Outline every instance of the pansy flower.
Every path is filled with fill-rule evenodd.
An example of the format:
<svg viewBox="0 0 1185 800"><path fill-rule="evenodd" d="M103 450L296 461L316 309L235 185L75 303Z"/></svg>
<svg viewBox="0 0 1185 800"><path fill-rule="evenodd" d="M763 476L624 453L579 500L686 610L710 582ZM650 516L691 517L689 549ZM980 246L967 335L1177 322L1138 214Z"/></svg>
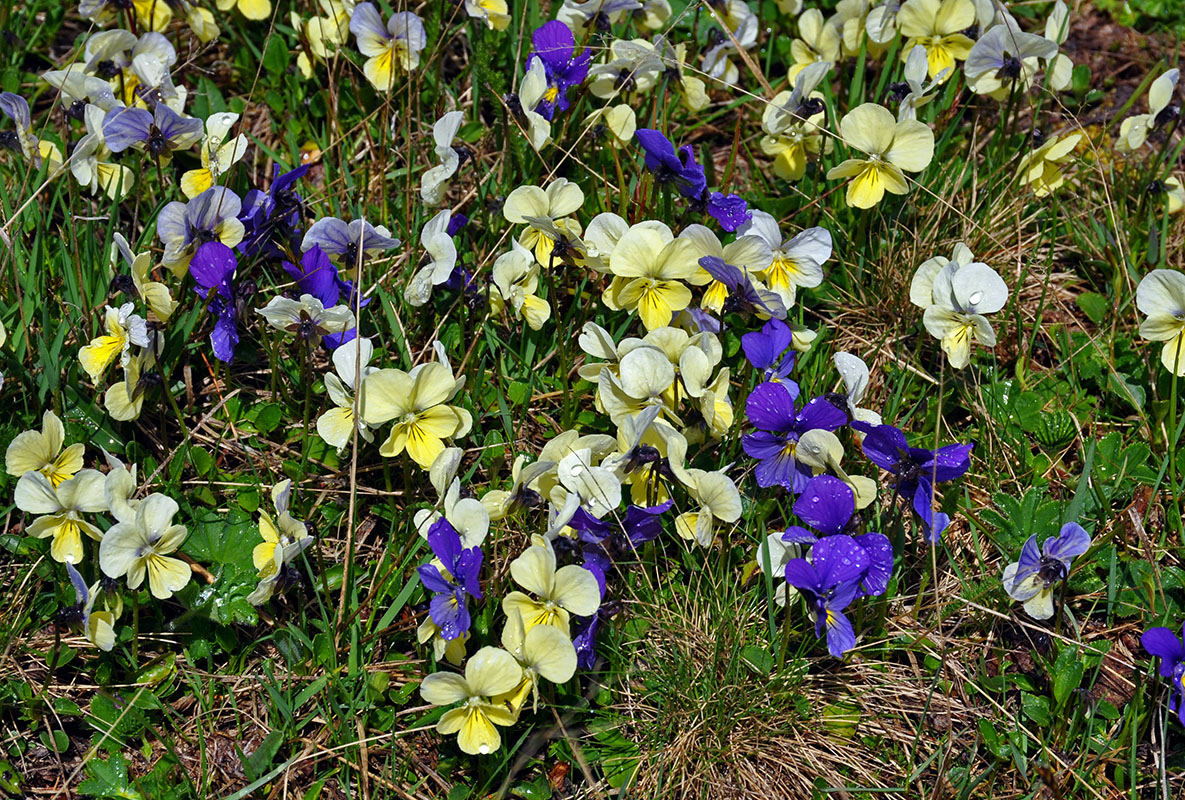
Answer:
<svg viewBox="0 0 1185 800"><path fill-rule="evenodd" d="M222 186L214 186L187 203L172 201L162 209L157 218L156 231L164 246L163 264L171 269L176 277L182 277L198 249L206 243L218 242L229 248L240 244L244 235L244 225L238 218L242 205L241 199L232 191Z"/></svg>
<svg viewBox="0 0 1185 800"><path fill-rule="evenodd" d="M0 92L0 113L2 113L14 122L16 129L12 132L0 132L0 146L7 146L18 151L27 159L40 165L39 141L32 131L31 115L27 101L21 96L11 92Z"/></svg>
<svg viewBox="0 0 1185 800"><path fill-rule="evenodd" d="M600 32L607 32L629 12L641 10L644 6L640 0L564 0L556 16L557 20L565 24L577 36L583 38L588 34L590 29Z"/></svg>
<svg viewBox="0 0 1185 800"><path fill-rule="evenodd" d="M665 224L654 220L633 225L620 239L609 260L609 268L615 277L603 295L604 302L611 309L636 310L648 331L669 325L674 315L691 304L692 294L684 283L704 282L699 276L709 277L700 269L694 245L687 238L676 238Z"/></svg>
<svg viewBox="0 0 1185 800"><path fill-rule="evenodd" d="M792 393L797 397L798 389L797 384L792 381L788 377L793 370L797 354L793 346L793 331L787 323L778 319L769 319L760 331L752 331L742 335L741 342L746 358L755 369L762 371L763 380L769 382L786 382L793 385Z"/></svg>
<svg viewBox="0 0 1185 800"><path fill-rule="evenodd" d="M187 535L186 526L173 524L172 519L180 508L174 499L154 492L138 504L133 520L119 522L103 535L99 550L99 562L103 573L112 578L127 576L128 587L136 591L147 578L152 595L158 599L167 599L186 585L191 577L191 570L187 562L169 555L180 547Z"/></svg>
<svg viewBox="0 0 1185 800"><path fill-rule="evenodd" d="M1085 134L1081 133L1074 133L1062 136L1050 136L1035 149L1028 152L1021 158L1017 173L1023 185L1031 187L1035 196L1044 197L1054 192L1065 183L1065 176L1061 168L1073 159L1075 149Z"/></svg>
<svg viewBox="0 0 1185 800"><path fill-rule="evenodd" d="M1054 589L1068 578L1073 559L1087 551L1092 540L1089 535L1078 523L1070 522L1063 525L1057 536L1048 538L1038 551L1037 535L1033 534L1024 544L1019 560L1006 566L1003 576L1004 587L1010 598L1024 603L1024 609L1033 619L1042 620L1051 618L1055 611L1053 599Z"/></svg>
<svg viewBox="0 0 1185 800"><path fill-rule="evenodd" d="M886 192L899 195L907 195L909 188L904 172L921 172L931 163L934 150L934 135L928 126L916 120L897 121L887 109L874 103L864 103L851 111L840 120L840 136L849 147L867 154L867 158L848 159L827 172L827 179L851 178L846 195L848 205L863 209L871 208L880 202Z"/></svg>
<svg viewBox="0 0 1185 800"><path fill-rule="evenodd" d="M195 282L195 290L200 297L207 300L207 310L215 319L211 340L215 356L226 363L232 361L239 338L237 327L239 291L234 281L237 262L232 249L218 242L210 242L199 247L190 264L190 272Z"/></svg>
<svg viewBox="0 0 1185 800"><path fill-rule="evenodd" d="M748 455L761 461L756 468L757 483L763 487L781 485L796 493L802 492L812 475L811 470L796 459L795 453L799 437L807 431L817 429L833 431L848 422L847 414L822 397L816 397L796 409L797 385L783 382L767 382L758 386L746 400L746 413L749 420L757 430L744 436L742 446Z"/></svg>
<svg viewBox="0 0 1185 800"><path fill-rule="evenodd" d="M462 111L452 111L444 114L433 126L433 136L435 144L435 154L441 163L426 170L421 179L421 198L428 206L438 206L442 204L449 185L450 180L460 167L461 156L457 149L452 146L452 142L456 137L464 117Z"/></svg>
<svg viewBox="0 0 1185 800"><path fill-rule="evenodd" d="M670 184L685 198L699 200L706 190L706 178L703 168L696 163L691 145L685 145L679 149L677 155L673 143L657 130L644 128L636 130L635 135L645 154L645 166L654 174L656 182L662 185Z"/></svg>
<svg viewBox="0 0 1185 800"><path fill-rule="evenodd" d="M1136 298L1138 309L1147 316L1140 326L1140 335L1149 341L1164 342L1161 351L1161 362L1164 367L1179 377L1185 377L1185 273L1169 269L1154 269L1143 278L1137 288Z"/></svg>
<svg viewBox="0 0 1185 800"><path fill-rule="evenodd" d="M941 342L941 346L953 367L960 369L966 366L970 359L970 343L972 339L986 347L994 347L996 342L995 332L985 315L999 311L1007 301L1008 289L1002 278L988 265L976 261L961 267L953 261L940 271L933 281L933 303L925 309L923 320L927 331Z"/></svg>
<svg viewBox="0 0 1185 800"><path fill-rule="evenodd" d="M463 548L460 536L447 520L442 518L434 523L428 532L428 542L439 564L431 563L420 566L418 570L421 582L432 595L429 612L433 621L440 629L440 636L450 642L468 632L470 624L468 605L469 596L481 600L480 573L483 557L480 547Z"/></svg>
<svg viewBox="0 0 1185 800"><path fill-rule="evenodd" d="M66 568L70 581L75 591L77 618L83 634L87 640L107 653L114 648L115 638L113 626L117 616L109 610L95 611L94 606L98 596L99 583L92 587L87 586L81 575L71 561L66 561Z"/></svg>
<svg viewBox="0 0 1185 800"><path fill-rule="evenodd" d="M72 477L82 468L85 446L81 441L63 449L65 428L58 416L51 409L43 413L42 431L29 430L18 434L7 447L5 458L6 472L18 478L28 472L35 471L44 475L55 489L64 481Z"/></svg>
<svg viewBox="0 0 1185 800"><path fill-rule="evenodd" d="M427 42L423 21L415 14L407 11L394 13L385 26L378 11L371 2L363 2L355 6L349 25L350 30L356 37L359 50L367 59L363 67L364 75L376 90L386 92L392 89L396 73L396 65L405 72L409 72L418 66L421 53Z"/></svg>
<svg viewBox="0 0 1185 800"><path fill-rule="evenodd" d="M17 482L14 499L16 507L27 513L39 515L27 528L26 533L34 538L52 538L50 553L55 561L80 563L83 557L82 533L97 541L105 537L101 530L82 516L108 511L105 490L105 477L94 469L83 469L55 486L41 471L26 472Z"/></svg>
<svg viewBox="0 0 1185 800"><path fill-rule="evenodd" d="M1181 723L1185 725L1185 663L1185 627L1180 637L1167 627L1152 627L1141 636L1142 646L1147 653L1160 659L1159 674L1170 681L1169 711L1176 712Z"/></svg>
<svg viewBox="0 0 1185 800"><path fill-rule="evenodd" d="M601 602L601 593L597 579L591 571L579 565L572 564L557 568L555 552L549 545L531 545L510 564L511 576L515 583L532 594L515 590L507 594L502 601L502 607L507 616L517 616L521 618L524 636L537 625L551 625L558 628L566 635L570 635L570 619L572 615L587 617L595 613Z"/></svg>
<svg viewBox="0 0 1185 800"><path fill-rule="evenodd" d="M506 30L512 18L508 11L508 5L507 0L465 0L465 11L471 18L483 20L490 29L498 31Z"/></svg>
<svg viewBox="0 0 1185 800"><path fill-rule="evenodd" d="M150 345L147 324L143 318L133 313L134 303L126 303L117 308L107 305L104 315L104 323L105 333L97 337L79 350L79 361L93 382L97 382L110 364L118 359L122 367L126 365L131 355L130 346L146 347Z"/></svg>
<svg viewBox="0 0 1185 800"><path fill-rule="evenodd" d="M242 134L230 139L230 129L239 120L239 115L231 112L210 113L205 123L205 134L201 142L201 167L184 173L181 180L181 187L184 194L191 199L212 186L236 163L245 156L248 145L247 136Z"/></svg>
<svg viewBox="0 0 1185 800"><path fill-rule="evenodd" d="M1004 100L1015 89L1026 89L1030 86L1042 60L1057 56L1058 44L1042 36L1021 31L1008 24L1001 24L993 27L977 40L969 52L964 68L968 86L977 94L990 96L997 100Z"/></svg>
<svg viewBox="0 0 1185 800"><path fill-rule="evenodd" d="M901 57L904 62L914 47L920 45L926 49L929 77L936 79L944 73L949 79L957 62L966 60L974 43L963 31L975 24L975 8L972 0L907 0L897 13L897 24L906 40Z"/></svg>
<svg viewBox="0 0 1185 800"><path fill-rule="evenodd" d="M325 336L334 333L339 334L354 327L355 323L353 312L343 304L326 308L319 299L310 294L302 294L298 301L282 296L273 297L265 307L255 309L272 327L294 335L311 347L316 347Z"/></svg>
<svg viewBox="0 0 1185 800"><path fill-rule="evenodd" d="M850 427L865 434L862 445L865 455L880 467L894 476L894 487L900 496L910 501L922 524L927 540L936 545L949 522L949 517L941 512L933 512L934 484L956 480L970 468L970 454L974 443L945 445L934 450L909 446L904 432L888 424L875 425L853 420Z"/></svg>
<svg viewBox="0 0 1185 800"><path fill-rule="evenodd" d="M540 681L544 679L554 684L563 684L572 678L577 667L577 656L575 648L568 636L552 626L536 626L526 636L510 631L511 627L522 623L516 616L507 620L502 637L503 645L516 658L523 670L523 676L518 687L494 698L495 702L505 703L516 715L524 707L528 696L533 700L532 711L538 711L538 688Z"/></svg>
<svg viewBox="0 0 1185 800"><path fill-rule="evenodd" d="M502 702L495 703L491 698L507 693L517 687L522 679L522 669L517 660L506 650L487 646L480 649L468 660L463 676L447 672L436 672L425 677L420 687L420 695L429 704L443 706L461 703L460 707L447 711L437 723L436 730L443 735L457 734L457 744L463 752L473 755L494 753L501 746L501 738L495 726L511 726L517 719L517 715Z"/></svg>
<svg viewBox="0 0 1185 800"><path fill-rule="evenodd" d="M238 249L246 256L253 257L262 253L273 259L283 255L276 243L282 244L286 252L295 250L302 220L303 198L293 187L308 171L308 165L302 165L281 175L279 165L275 165L273 179L268 190L252 189L244 198L239 219L244 226L244 234Z"/></svg>
<svg viewBox="0 0 1185 800"><path fill-rule="evenodd" d="M568 99L568 89L581 84L588 75L588 68L592 61L592 52L586 49L578 55L573 54L576 48L576 39L572 34L572 29L557 19L542 24L531 36L531 43L535 48L527 58L528 64L533 59L541 60L547 79L547 88L538 104L532 109L550 120L557 111L566 111L571 103Z"/></svg>
<svg viewBox="0 0 1185 800"><path fill-rule="evenodd" d="M390 232L384 225L375 226L363 219L355 219L348 223L336 217L326 217L316 221L305 234L301 243L301 251L307 251L315 245L343 266L352 269L357 265L360 251L363 256L371 256L377 253L399 247L401 243L399 239L390 237Z"/></svg>
<svg viewBox="0 0 1185 800"><path fill-rule="evenodd" d="M787 310L795 304L797 288L816 288L824 281L822 264L832 257L832 235L823 227L808 228L788 239L783 239L777 222L771 214L758 210L753 210L751 220L738 227L737 232L739 236L753 235L765 242L771 253L771 265L757 273L769 290L776 293Z"/></svg>
<svg viewBox="0 0 1185 800"><path fill-rule="evenodd" d="M217 0L217 8L221 11L226 11L235 8L248 20L259 21L268 19L272 12L271 0ZM162 0L157 0L158 4Z"/></svg>
<svg viewBox="0 0 1185 800"><path fill-rule="evenodd" d="M785 566L785 576L788 583L798 589L806 601L811 615L815 622L817 638L826 634L829 652L838 658L856 645L855 630L843 611L856 597L870 562L868 554L853 537L841 534L825 537L816 541L811 549L810 560L799 558L790 560Z"/></svg>
<svg viewBox="0 0 1185 800"><path fill-rule="evenodd" d="M114 153L119 153L133 147L144 150L155 159L168 164L174 151L188 150L203 137L202 120L182 117L163 103L158 103L153 112L137 108L114 108L106 113L103 123L103 133L107 147Z"/></svg>
<svg viewBox="0 0 1185 800"><path fill-rule="evenodd" d="M1149 113L1134 115L1123 120L1115 147L1122 152L1132 152L1140 148L1145 142L1150 132L1164 127L1180 116L1180 106L1173 103L1174 95L1180 72L1176 67L1161 75L1152 82L1148 93Z"/></svg>

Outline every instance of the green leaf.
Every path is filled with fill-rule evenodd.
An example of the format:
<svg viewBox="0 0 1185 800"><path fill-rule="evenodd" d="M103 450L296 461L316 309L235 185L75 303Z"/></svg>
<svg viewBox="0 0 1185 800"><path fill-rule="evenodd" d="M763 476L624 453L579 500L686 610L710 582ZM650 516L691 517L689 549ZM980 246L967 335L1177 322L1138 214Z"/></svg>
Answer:
<svg viewBox="0 0 1185 800"><path fill-rule="evenodd" d="M250 756L244 756L240 750L240 758L248 781L255 781L265 774L272 764L284 740L283 732L273 729Z"/></svg>
<svg viewBox="0 0 1185 800"><path fill-rule="evenodd" d="M278 75L283 73L287 68L291 60L289 48L281 36L273 34L268 39L263 60L263 66L268 72Z"/></svg>
<svg viewBox="0 0 1185 800"><path fill-rule="evenodd" d="M89 777L79 785L78 790L84 795L101 798L124 798L128 800L142 800L142 795L130 784L128 774L128 761L121 755L113 755L106 761L93 759L87 763L86 770Z"/></svg>
<svg viewBox="0 0 1185 800"><path fill-rule="evenodd" d="M1050 724L1050 719L1049 698L1025 693L1022 696L1022 708L1026 717L1039 725L1044 726Z"/></svg>
<svg viewBox="0 0 1185 800"><path fill-rule="evenodd" d="M1073 691L1080 685L1084 672L1084 667L1076 648L1064 644L1053 666L1053 693L1055 702L1058 707L1062 706Z"/></svg>
<svg viewBox="0 0 1185 800"><path fill-rule="evenodd" d="M262 541L256 523L243 510L231 507L225 516L210 510L195 512L189 535L182 549L189 555L204 565L217 576L227 573L254 571L252 557L253 548Z"/></svg>
<svg viewBox="0 0 1185 800"><path fill-rule="evenodd" d="M1092 292L1087 292L1076 297L1076 302L1079 307L1095 325L1100 325L1106 320L1112 309L1112 304L1107 298L1100 294Z"/></svg>

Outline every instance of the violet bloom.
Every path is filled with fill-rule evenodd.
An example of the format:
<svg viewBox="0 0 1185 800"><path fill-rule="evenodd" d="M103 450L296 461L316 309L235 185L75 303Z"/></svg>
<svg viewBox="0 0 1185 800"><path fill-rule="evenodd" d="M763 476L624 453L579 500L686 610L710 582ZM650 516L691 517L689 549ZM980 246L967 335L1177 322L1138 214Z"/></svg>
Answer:
<svg viewBox="0 0 1185 800"><path fill-rule="evenodd" d="M744 334L740 339L746 358L754 368L762 371L764 380L774 382L786 382L795 385L794 394L798 393L797 384L787 379L796 362L796 351L792 349L793 331L783 320L771 319L759 330Z"/></svg>
<svg viewBox="0 0 1185 800"><path fill-rule="evenodd" d="M1053 597L1054 588L1068 578L1073 559L1089 550L1091 537L1081 526L1073 522L1068 522L1061 529L1058 536L1047 538L1042 549L1038 549L1036 534L1032 535L1024 544L1018 561L1010 564L1006 567L1002 578L1005 590L1012 599L1024 602L1025 611L1035 619L1042 620L1052 618L1055 612Z"/></svg>
<svg viewBox="0 0 1185 800"><path fill-rule="evenodd" d="M681 196L698 201L706 191L706 178L703 168L696 163L691 146L685 145L676 152L673 143L656 129L636 129L635 135L645 152L645 165L655 176L655 180L660 184L673 184Z"/></svg>
<svg viewBox="0 0 1185 800"><path fill-rule="evenodd" d="M804 523L820 533L826 538L843 533L850 527L855 510L855 495L846 483L830 475L820 475L810 479L794 506L794 513ZM880 533L870 532L852 537L868 556L868 566L860 580L856 597L881 595L886 591L892 571L894 560L892 546L887 537ZM818 540L814 533L801 526L789 526L781 537L784 542L805 545L815 544Z"/></svg>
<svg viewBox="0 0 1185 800"><path fill-rule="evenodd" d="M239 338L237 328L238 300L234 277L237 264L234 253L230 248L219 242L208 242L199 246L189 265L190 272L195 282L195 290L199 296L207 300L208 312L215 317L215 325L210 337L215 357L224 362L232 361Z"/></svg>
<svg viewBox="0 0 1185 800"><path fill-rule="evenodd" d="M573 642L577 655L577 665L580 669L589 670L594 668L597 660L596 645L597 636L602 620L602 609L599 610L589 617L571 617L571 627L573 635Z"/></svg>
<svg viewBox="0 0 1185 800"><path fill-rule="evenodd" d="M244 236L239 248L240 252L249 257L254 257L262 253L273 260L282 257L284 251L296 251L304 205L302 197L295 189L295 184L307 173L308 165L303 165L283 174L276 164L271 185L267 191L252 188L243 199L243 209L239 218L244 226Z"/></svg>
<svg viewBox="0 0 1185 800"><path fill-rule="evenodd" d="M954 480L962 476L969 468L973 443L948 445L932 450L908 446L907 439L902 431L888 424L874 425L864 422L852 421L851 428L866 434L862 444L865 455L883 469L895 475L894 486L899 495L912 502L913 508L921 521L927 541L936 545L949 522L949 515L932 510L934 484Z"/></svg>
<svg viewBox="0 0 1185 800"><path fill-rule="evenodd" d="M155 159L168 161L173 151L189 149L202 138L204 131L202 120L182 117L163 103L158 103L153 112L133 107L120 107L109 110L103 120L102 128L105 145L114 153L122 152L133 146L145 150Z"/></svg>
<svg viewBox="0 0 1185 800"><path fill-rule="evenodd" d="M662 531L661 515L672 507L672 500L651 507L632 505L628 506L624 517L619 522L610 516L600 520L580 507L567 524L577 531L582 547L584 566L594 565L604 574L610 573L616 564L635 556L637 549L661 535Z"/></svg>
<svg viewBox="0 0 1185 800"><path fill-rule="evenodd" d="M578 55L574 55L576 44L574 36L570 28L562 22L553 20L536 29L532 37L534 49L527 59L528 70L532 59L537 58L543 63L547 84L542 98L533 110L551 121L556 111L566 111L571 104L566 94L569 88L580 85L587 76L591 62L591 51L586 49Z"/></svg>
<svg viewBox="0 0 1185 800"><path fill-rule="evenodd" d="M778 295L762 287L756 286L746 271L715 256L704 256L699 259L699 265L717 281L724 285L728 292L723 305L723 312L740 311L746 313L764 313L776 319L784 319L786 315L786 308Z"/></svg>
<svg viewBox="0 0 1185 800"><path fill-rule="evenodd" d="M829 653L838 658L856 645L853 627L843 611L856 597L860 589L860 584L870 563L868 554L852 536L836 535L817 540L811 551L811 562L801 558L792 559L786 564L785 575L787 582L798 589L806 601L816 625L816 636L821 637L826 630Z"/></svg>
<svg viewBox="0 0 1185 800"><path fill-rule="evenodd" d="M170 202L157 215L156 232L164 247L162 263L173 271L178 277L182 276L197 248L208 242L219 242L232 248L243 240L244 225L237 219L241 209L241 200L233 191L222 186L212 186L187 203L179 201Z"/></svg>
<svg viewBox="0 0 1185 800"><path fill-rule="evenodd" d="M793 384L768 382L758 385L746 400L746 415L757 431L744 435L743 448L748 455L761 461L756 468L756 475L759 486L766 487L780 485L799 495L813 474L810 468L797 462L795 452L799 437L808 430L820 429L834 431L847 422L847 414L822 397L813 398L800 409L794 407L799 392Z"/></svg>
<svg viewBox="0 0 1185 800"><path fill-rule="evenodd" d="M734 232L740 227L751 220L753 215L752 211L748 209L747 202L738 195L732 194L725 195L717 191L712 191L707 199L706 210L709 215L716 219L725 231Z"/></svg>
<svg viewBox="0 0 1185 800"><path fill-rule="evenodd" d="M1185 627L1180 638L1168 627L1152 627L1142 635L1141 642L1143 647L1149 654L1160 658L1159 674L1170 681L1169 711L1176 712L1181 723L1185 726L1185 702L1181 702L1185 696L1185 636Z"/></svg>
<svg viewBox="0 0 1185 800"><path fill-rule="evenodd" d="M347 223L340 219L332 217L326 217L315 222L306 233L301 244L301 251L307 250L316 245L332 258L336 257L339 263L351 268L357 264L360 250L364 256L395 248L400 245L400 240L391 237L388 229L383 226L374 226L365 220L357 219Z"/></svg>
<svg viewBox="0 0 1185 800"><path fill-rule="evenodd" d="M32 160L40 167L39 143L32 131L31 115L28 103L22 96L9 92L0 92L0 111L14 122L15 130L0 132L0 145L21 152L25 158Z"/></svg>
<svg viewBox="0 0 1185 800"><path fill-rule="evenodd" d="M470 625L468 598L482 599L479 577L483 556L480 547L463 548L459 534L446 519L440 518L429 530L427 538L432 551L443 567L444 572L434 563L422 564L417 570L425 589L433 593L429 608L430 618L440 628L440 636L447 641L453 641L468 632Z"/></svg>

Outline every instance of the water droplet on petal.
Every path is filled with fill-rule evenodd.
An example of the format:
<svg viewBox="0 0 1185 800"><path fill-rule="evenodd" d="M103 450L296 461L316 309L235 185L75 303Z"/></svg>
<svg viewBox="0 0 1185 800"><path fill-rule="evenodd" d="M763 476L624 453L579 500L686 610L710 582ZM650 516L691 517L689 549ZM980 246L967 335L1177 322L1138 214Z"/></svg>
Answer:
<svg viewBox="0 0 1185 800"><path fill-rule="evenodd" d="M481 744L478 749L480 754L489 754L490 750L489 746L485 744Z"/></svg>
<svg viewBox="0 0 1185 800"><path fill-rule="evenodd" d="M973 306L978 304L982 300L983 294L980 290L971 294L969 298L969 303Z"/></svg>

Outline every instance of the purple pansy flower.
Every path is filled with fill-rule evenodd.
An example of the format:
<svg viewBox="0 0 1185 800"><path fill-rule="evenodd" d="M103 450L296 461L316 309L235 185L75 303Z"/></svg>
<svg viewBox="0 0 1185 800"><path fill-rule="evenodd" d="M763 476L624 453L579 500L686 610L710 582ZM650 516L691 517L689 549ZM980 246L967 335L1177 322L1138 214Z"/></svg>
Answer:
<svg viewBox="0 0 1185 800"><path fill-rule="evenodd" d="M685 145L676 152L673 143L656 129L636 129L635 135L645 152L645 165L655 176L656 181L661 184L673 184L682 197L698 201L706 190L706 178L703 168L696 163L691 146Z"/></svg>
<svg viewBox="0 0 1185 800"><path fill-rule="evenodd" d="M434 554L444 568L445 574L433 563L421 565L418 570L421 581L427 590L433 593L429 607L430 618L440 628L440 636L447 641L455 640L467 632L470 626L468 597L482 598L479 578L483 557L480 547L463 548L460 535L446 519L441 518L428 530L428 542Z"/></svg>
<svg viewBox="0 0 1185 800"><path fill-rule="evenodd" d="M591 51L586 49L578 55L574 55L576 44L574 36L570 28L562 22L553 20L536 29L532 37L533 49L527 60L528 70L532 59L537 58L543 63L548 86L534 110L550 121L557 111L565 111L571 106L567 94L569 88L580 85L586 79L591 63Z"/></svg>
<svg viewBox="0 0 1185 800"><path fill-rule="evenodd" d="M577 665L580 669L589 670L594 668L597 659L596 646L596 640L602 620L602 612L599 610L589 617L572 617L573 644L577 654Z"/></svg>
<svg viewBox="0 0 1185 800"><path fill-rule="evenodd" d="M198 248L190 263L189 270L195 281L195 290L200 297L207 300L207 308L215 318L214 328L210 336L215 356L223 362L231 362L239 339L237 328L238 307L234 277L237 264L233 250L220 242L207 242Z"/></svg>
<svg viewBox="0 0 1185 800"><path fill-rule="evenodd" d="M738 195L732 194L726 195L714 190L707 198L707 213L717 220L725 231L735 232L739 227L752 220L752 211L748 209L747 202Z"/></svg>
<svg viewBox="0 0 1185 800"><path fill-rule="evenodd" d="M1046 539L1042 548L1038 549L1036 533L1030 536L1023 546L1018 561L1008 565L1003 575L1003 583L1007 594L1015 600L1023 602L1026 612L1035 619L1049 619L1055 614L1055 609L1053 596L1054 588L1068 578L1073 559L1088 551L1092 539L1083 527L1074 522L1067 522L1060 530L1057 536Z"/></svg>
<svg viewBox="0 0 1185 800"><path fill-rule="evenodd" d="M1181 723L1185 726L1185 702L1182 702L1185 692L1185 632L1183 627L1182 637L1178 637L1172 630L1166 627L1152 627L1142 635L1141 642L1144 649L1150 654L1160 659L1159 674L1170 680L1170 690L1169 709L1177 714Z"/></svg>
<svg viewBox="0 0 1185 800"><path fill-rule="evenodd" d="M167 160L173 151L189 149L201 139L203 134L203 122L199 119L182 117L163 103L158 103L153 112L133 107L120 107L111 109L104 117L102 127L105 144L115 154L134 146L145 149L154 158Z"/></svg>
<svg viewBox="0 0 1185 800"><path fill-rule="evenodd" d="M795 449L800 435L809 430L819 429L833 431L847 423L847 414L822 397L813 398L798 410L795 406L798 392L794 384L768 382L758 385L746 400L746 413L749 420L758 431L744 435L743 448L748 455L761 461L756 468L757 483L763 487L782 485L796 494L801 493L812 475L810 468L799 464L795 457Z"/></svg>
<svg viewBox="0 0 1185 800"><path fill-rule="evenodd" d="M746 271L715 256L704 256L699 259L700 266L716 280L724 285L728 291L723 307L724 312L735 310L750 313L763 312L777 319L784 319L786 315L786 308L778 295L771 291L756 287Z"/></svg>
<svg viewBox="0 0 1185 800"><path fill-rule="evenodd" d="M398 247L401 241L391 237L387 228L383 226L374 226L365 220L357 219L347 223L340 219L332 217L326 217L315 222L306 233L301 244L302 251L318 246L328 255L348 267L353 267L357 262L360 249L363 255L367 255Z"/></svg>
<svg viewBox="0 0 1185 800"><path fill-rule="evenodd" d="M811 562L801 558L792 559L786 564L785 573L786 580L801 592L810 609L816 625L816 636L820 638L825 630L830 653L837 658L857 644L853 628L843 611L857 596L861 582L870 563L868 553L852 536L836 535L819 539L811 549Z"/></svg>
<svg viewBox="0 0 1185 800"><path fill-rule="evenodd" d="M927 540L936 545L949 522L949 516L941 512L932 512L934 484L954 480L962 476L969 468L973 443L948 445L932 450L909 446L905 434L900 430L888 424L875 425L854 420L850 427L865 434L862 446L867 457L879 466L895 476L895 489L902 497L912 501L913 508L921 520Z"/></svg>
<svg viewBox="0 0 1185 800"><path fill-rule="evenodd" d="M288 251L294 251L302 222L303 198L295 190L295 184L307 173L308 165L301 166L282 174L276 164L271 185L267 191L252 189L244 198L240 220L244 226L244 237L239 246L240 252L251 258L263 252L268 258L281 258L284 251L277 247L278 242Z"/></svg>
<svg viewBox="0 0 1185 800"><path fill-rule="evenodd" d="M847 527L855 511L855 497L850 487L839 479L829 475L819 475L808 480L793 507L794 514L804 523L825 536L839 534ZM802 526L789 526L782 536L783 541L798 544L813 544L819 537Z"/></svg>
<svg viewBox="0 0 1185 800"><path fill-rule="evenodd" d="M783 320L771 319L758 331L754 331L744 334L741 338L742 347L747 359L754 368L762 371L765 381L795 383L787 379L796 362L796 351L792 350L793 332ZM797 395L797 383L793 392Z"/></svg>

